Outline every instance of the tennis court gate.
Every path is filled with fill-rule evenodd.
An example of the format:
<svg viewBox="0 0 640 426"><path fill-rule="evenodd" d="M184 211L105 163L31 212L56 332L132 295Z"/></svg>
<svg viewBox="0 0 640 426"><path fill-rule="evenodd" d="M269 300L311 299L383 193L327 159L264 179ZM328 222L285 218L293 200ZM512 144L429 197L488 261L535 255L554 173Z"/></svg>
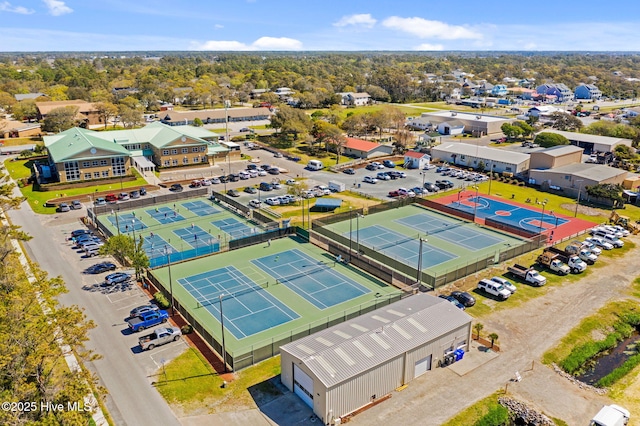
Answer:
<svg viewBox="0 0 640 426"><path fill-rule="evenodd" d="M318 320L314 322L249 346L235 351L229 351L227 345L226 359L231 371L236 371L273 357L279 354L281 346L361 315L403 299L412 294L397 294L384 297L380 297L343 311ZM174 298L174 307L213 350L222 355L222 347L220 335L216 335L206 328L192 313L192 309L204 309L182 305L178 300ZM170 300L170 295L150 270L146 276L152 284Z"/></svg>

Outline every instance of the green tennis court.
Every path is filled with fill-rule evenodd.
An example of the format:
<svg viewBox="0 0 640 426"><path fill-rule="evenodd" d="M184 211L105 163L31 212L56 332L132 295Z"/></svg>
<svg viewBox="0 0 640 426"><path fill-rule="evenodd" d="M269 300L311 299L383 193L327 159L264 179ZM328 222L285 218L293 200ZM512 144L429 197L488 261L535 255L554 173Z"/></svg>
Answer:
<svg viewBox="0 0 640 426"><path fill-rule="evenodd" d="M353 249L357 251L360 246L364 246L412 267L417 268L420 256L420 239L423 240L422 264L424 272L438 275L465 265L478 259L493 255L497 258L499 251L524 244L523 240L509 234L496 231L458 218L452 217L416 204L405 206L325 226L330 230L351 240Z"/></svg>
<svg viewBox="0 0 640 426"><path fill-rule="evenodd" d="M399 290L352 266L339 262L322 249L297 237L287 237L182 263L170 265L171 278L169 282L169 266L152 270L155 281L169 293L172 289L176 305L192 324L198 323L212 340L212 347L222 340L221 310L224 318L226 349L233 359L242 358L242 354L264 350L277 350L273 342L290 341L293 336L307 334L318 327L326 327L328 323L340 322L398 298L402 294Z"/></svg>

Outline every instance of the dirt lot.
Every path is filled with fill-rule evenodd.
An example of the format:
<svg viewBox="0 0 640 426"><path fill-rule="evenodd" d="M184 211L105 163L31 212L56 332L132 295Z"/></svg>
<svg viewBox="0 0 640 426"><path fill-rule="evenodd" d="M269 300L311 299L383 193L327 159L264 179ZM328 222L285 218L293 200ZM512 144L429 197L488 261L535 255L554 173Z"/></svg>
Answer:
<svg viewBox="0 0 640 426"><path fill-rule="evenodd" d="M392 398L353 418L350 422L355 425L382 424L415 424L419 418L422 425L440 425L466 407L508 385L508 394L522 400L549 416L561 419L570 425L588 424L590 419L609 398L581 388L570 382L539 362L543 353L554 345L583 319L611 300L630 297L628 291L638 272L637 263L629 261L640 256L640 236L628 238L637 245L625 255L609 260L607 265L581 280L550 289L548 293L516 308L500 311L481 319L485 330L495 331L499 336L501 354L461 376L449 369L436 369L412 382L404 391L394 393ZM640 386L636 379L631 381L620 401L632 412L631 424L640 425ZM510 381L518 370L523 380L517 383Z"/></svg>

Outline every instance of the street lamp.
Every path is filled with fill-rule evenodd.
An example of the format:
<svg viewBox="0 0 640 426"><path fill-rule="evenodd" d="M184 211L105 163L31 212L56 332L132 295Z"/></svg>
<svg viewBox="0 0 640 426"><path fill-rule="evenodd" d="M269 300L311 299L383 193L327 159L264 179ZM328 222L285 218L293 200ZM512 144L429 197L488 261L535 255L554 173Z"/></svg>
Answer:
<svg viewBox="0 0 640 426"><path fill-rule="evenodd" d="M494 164L492 163L489 169L489 180L488 195L490 195L491 188L491 184L493 175L493 170Z"/></svg>
<svg viewBox="0 0 640 426"><path fill-rule="evenodd" d="M472 186L476 191L476 196L474 200L474 213L473 211L474 218L474 222L475 220L476 214L478 202L478 194L479 186L477 185Z"/></svg>
<svg viewBox="0 0 640 426"><path fill-rule="evenodd" d="M175 315L174 314L174 300L172 288L172 280L171 269L170 250L168 250L166 245L165 245L164 249L166 256L167 254L168 270L169 275L170 293L170 300L171 316Z"/></svg>
<svg viewBox="0 0 640 426"><path fill-rule="evenodd" d="M350 216L349 217L349 260L351 263L352 251L352 206L350 206L349 209Z"/></svg>
<svg viewBox="0 0 640 426"><path fill-rule="evenodd" d="M418 268L416 283L417 285L421 283L422 271L423 250L423 243L427 242L429 241L425 238L419 238L419 251Z"/></svg>
<svg viewBox="0 0 640 426"><path fill-rule="evenodd" d="M464 192L464 188L461 188L458 192L458 198L457 202L460 206L460 201L461 193Z"/></svg>
<svg viewBox="0 0 640 426"><path fill-rule="evenodd" d="M359 218L364 218L364 215L357 213L356 216L356 251L359 257L360 250L359 252Z"/></svg>
<svg viewBox="0 0 640 426"><path fill-rule="evenodd" d="M583 181L585 180L581 179L580 179L575 181L576 183L578 182L580 183L578 193L576 205L574 215L574 217L577 217L579 202L580 204L580 195Z"/></svg>
<svg viewBox="0 0 640 426"><path fill-rule="evenodd" d="M230 103L227 99L222 102L224 103L225 115L225 142L229 144L228 116L228 108ZM227 145L229 150L228 151L227 155L229 170L229 174L231 174L230 161L231 150L230 145ZM226 190L226 185L225 187L225 192Z"/></svg>
<svg viewBox="0 0 640 426"><path fill-rule="evenodd" d="M117 211L114 211L112 208L111 213L114 214L115 214L116 225L117 229L117 234L120 235L119 221Z"/></svg>
<svg viewBox="0 0 640 426"><path fill-rule="evenodd" d="M224 368L224 372L227 373L226 354L225 337L223 307L222 302L224 294L220 294L219 297L219 302L220 318L221 322L222 340L222 357Z"/></svg>

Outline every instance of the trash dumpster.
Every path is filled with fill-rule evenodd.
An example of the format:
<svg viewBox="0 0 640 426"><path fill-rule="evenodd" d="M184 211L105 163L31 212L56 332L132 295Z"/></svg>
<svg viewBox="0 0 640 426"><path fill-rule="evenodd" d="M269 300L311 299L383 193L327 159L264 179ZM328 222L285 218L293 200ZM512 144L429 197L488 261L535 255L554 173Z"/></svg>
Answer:
<svg viewBox="0 0 640 426"><path fill-rule="evenodd" d="M455 357L456 357L456 361L459 361L463 359L464 355L464 349L458 349L454 351Z"/></svg>

